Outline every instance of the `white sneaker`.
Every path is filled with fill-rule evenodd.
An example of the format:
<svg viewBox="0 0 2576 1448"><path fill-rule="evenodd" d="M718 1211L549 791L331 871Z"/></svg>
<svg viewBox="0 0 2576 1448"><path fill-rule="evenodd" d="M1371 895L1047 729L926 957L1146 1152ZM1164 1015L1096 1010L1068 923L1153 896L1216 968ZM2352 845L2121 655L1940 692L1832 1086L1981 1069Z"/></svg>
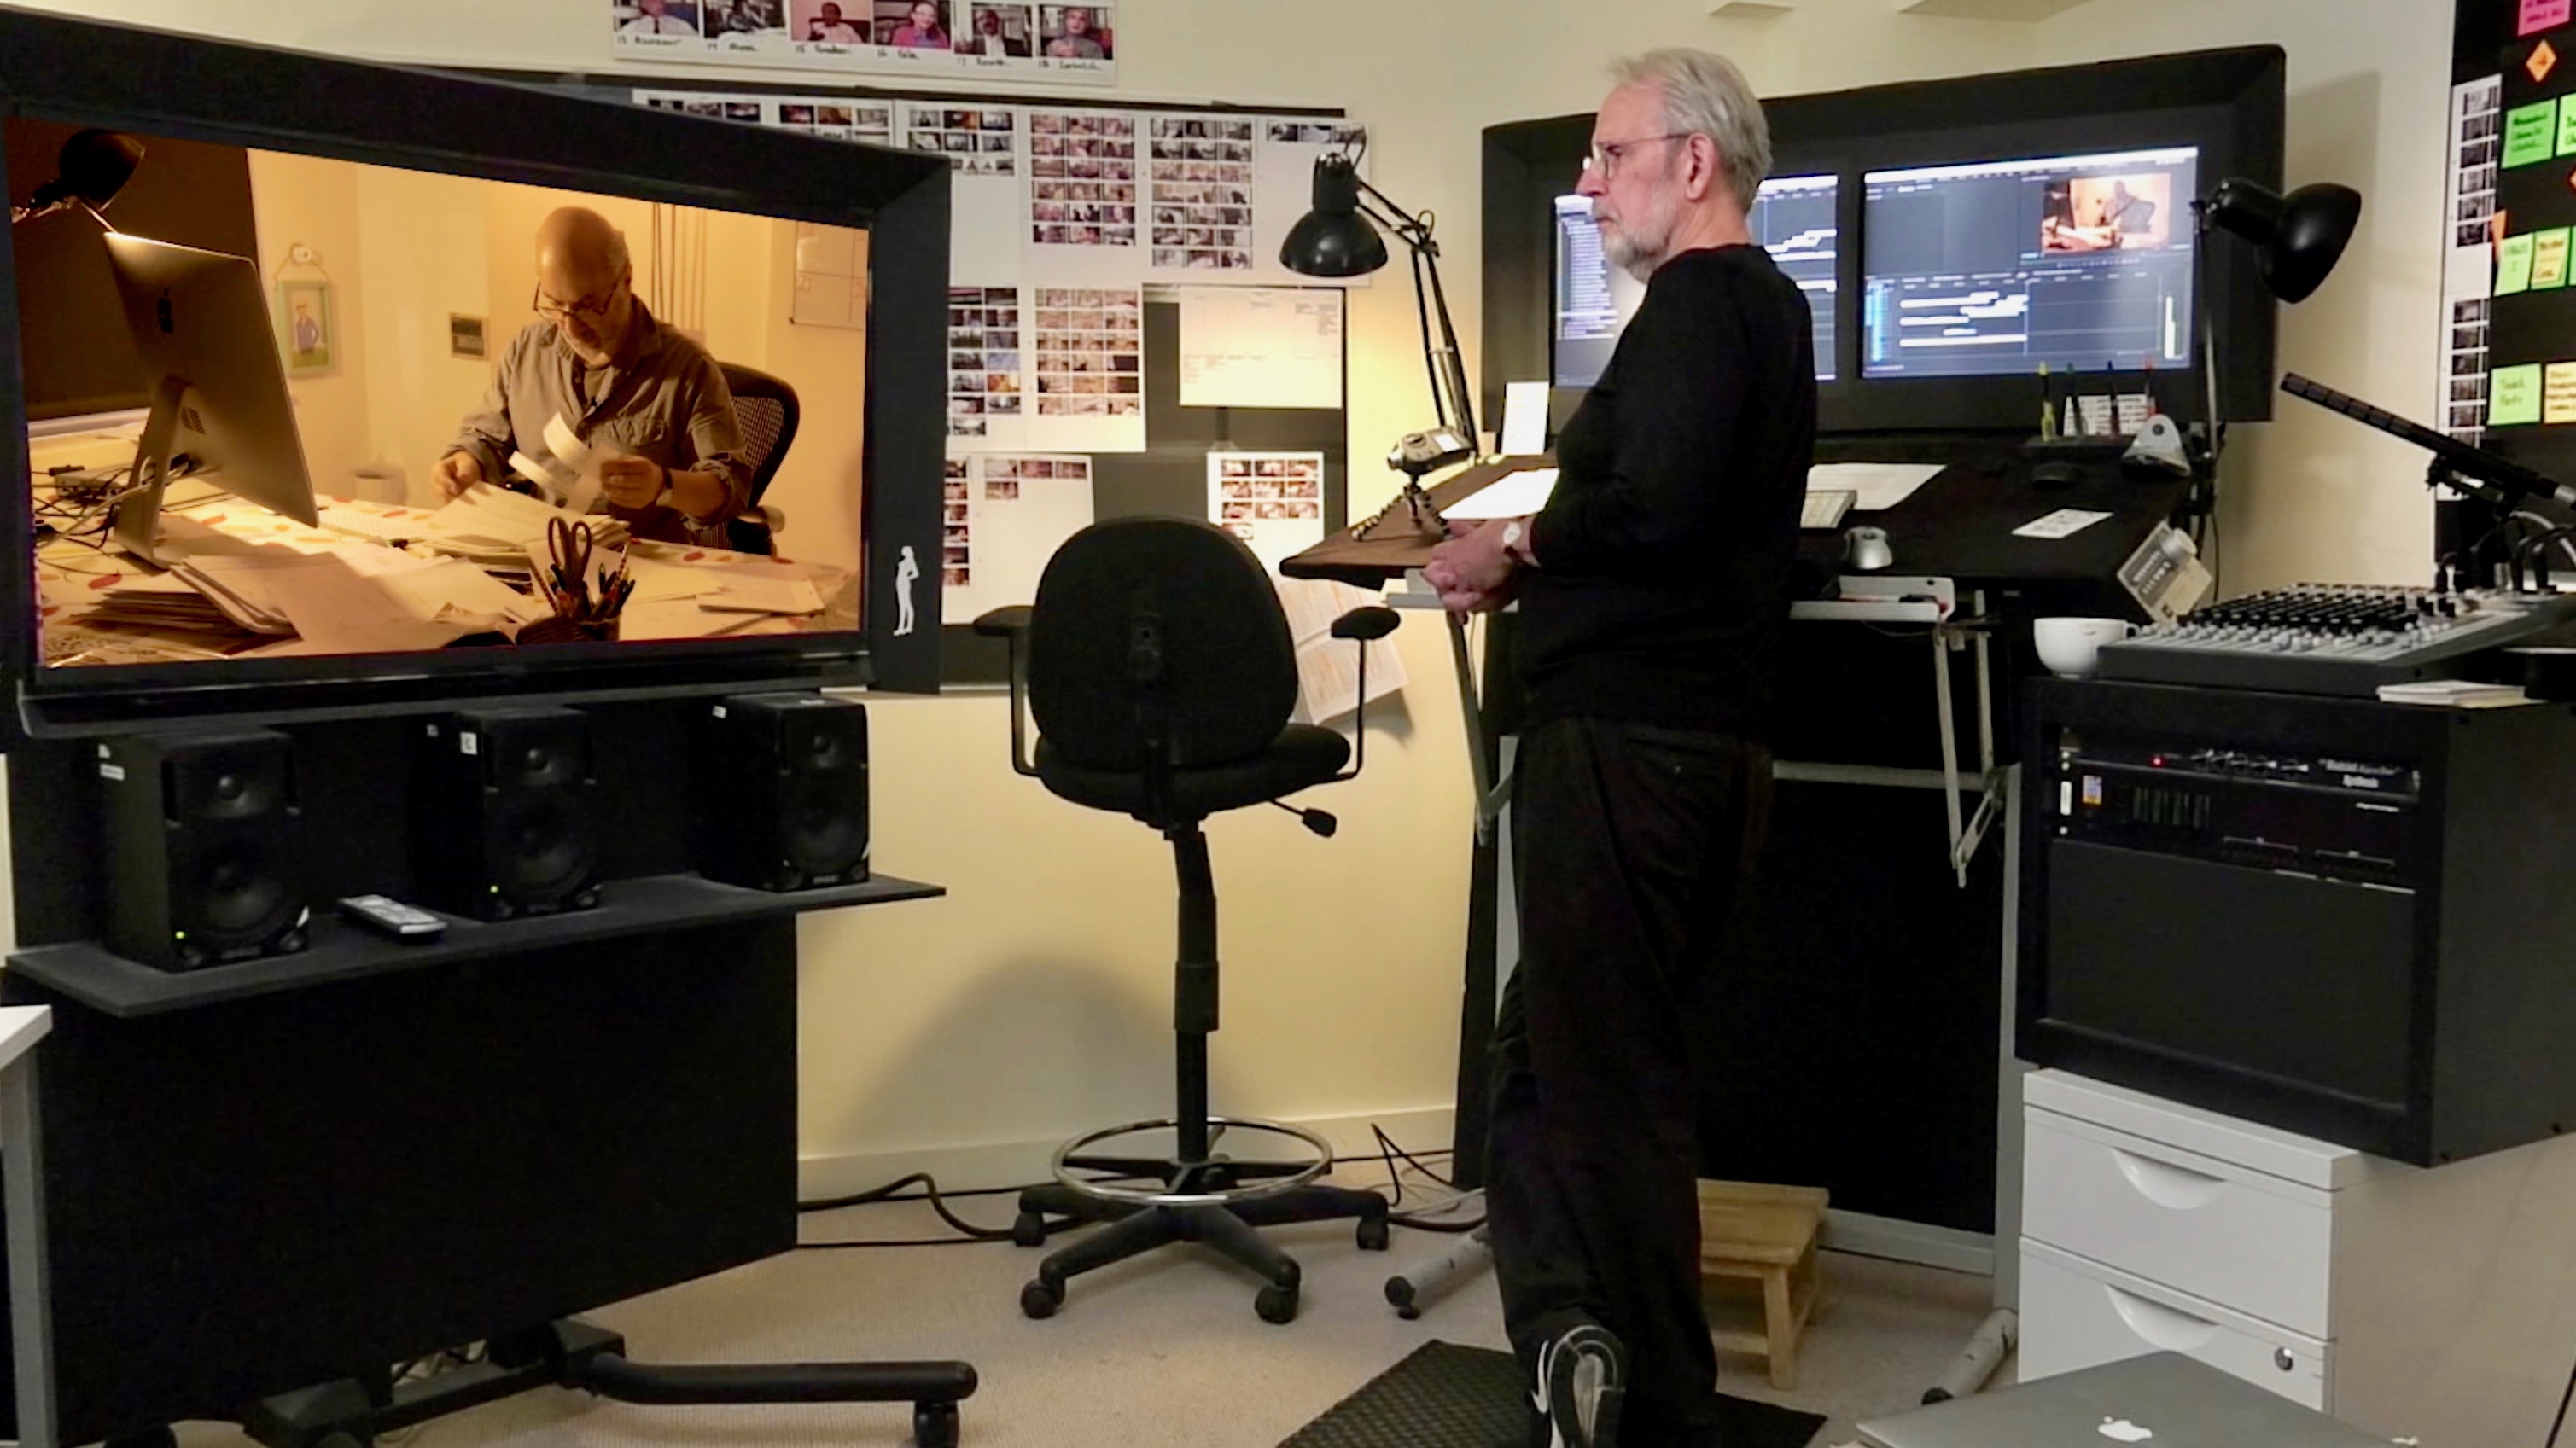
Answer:
<svg viewBox="0 0 2576 1448"><path fill-rule="evenodd" d="M1616 1448L1618 1423L1625 1390L1625 1354L1617 1337L1604 1328L1586 1323L1542 1345L1532 1399L1534 1408L1549 1423L1551 1448Z"/></svg>

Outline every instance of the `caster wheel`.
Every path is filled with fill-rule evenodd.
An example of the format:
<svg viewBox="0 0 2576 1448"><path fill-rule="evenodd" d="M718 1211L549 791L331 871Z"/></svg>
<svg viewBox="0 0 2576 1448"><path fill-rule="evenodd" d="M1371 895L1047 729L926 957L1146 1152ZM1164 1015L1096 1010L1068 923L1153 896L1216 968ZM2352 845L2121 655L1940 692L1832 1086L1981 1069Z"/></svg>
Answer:
<svg viewBox="0 0 2576 1448"><path fill-rule="evenodd" d="M1024 1316L1034 1320L1041 1320L1052 1317L1062 1304L1064 1297L1062 1290L1041 1280L1033 1280L1023 1287L1020 1300Z"/></svg>
<svg viewBox="0 0 2576 1448"><path fill-rule="evenodd" d="M176 1439L173 1430L168 1425L145 1432L126 1437L108 1440L103 1448L176 1448Z"/></svg>
<svg viewBox="0 0 2576 1448"><path fill-rule="evenodd" d="M1391 1238L1391 1226L1385 1218L1362 1218L1358 1224L1356 1234L1357 1245L1361 1250L1381 1252L1389 1249Z"/></svg>
<svg viewBox="0 0 2576 1448"><path fill-rule="evenodd" d="M1273 1285L1261 1290L1256 1299L1256 1312L1263 1321L1276 1325L1285 1325L1293 1321L1298 1314L1300 1293L1298 1288Z"/></svg>
<svg viewBox="0 0 2576 1448"><path fill-rule="evenodd" d="M1022 1211L1015 1218L1012 1230L1012 1240L1015 1245L1024 1248L1042 1247L1045 1243L1047 1235L1044 1215L1038 1212Z"/></svg>
<svg viewBox="0 0 2576 1448"><path fill-rule="evenodd" d="M960 1438L959 1411L955 1404L925 1403L916 1405L914 1413L914 1448L957 1448Z"/></svg>

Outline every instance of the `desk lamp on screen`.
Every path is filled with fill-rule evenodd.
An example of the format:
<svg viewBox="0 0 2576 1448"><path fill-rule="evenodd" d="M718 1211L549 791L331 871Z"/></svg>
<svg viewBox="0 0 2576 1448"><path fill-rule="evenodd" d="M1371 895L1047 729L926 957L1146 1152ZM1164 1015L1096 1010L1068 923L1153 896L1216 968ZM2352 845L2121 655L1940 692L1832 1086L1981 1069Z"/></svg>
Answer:
<svg viewBox="0 0 2576 1448"><path fill-rule="evenodd" d="M1407 476L1398 500L1355 531L1364 538L1408 530L1429 537L1445 537L1444 527L1420 484L1429 472L1476 455L1479 434L1458 341L1438 272L1433 213L1404 212L1357 174L1353 157L1336 152L1319 157L1313 171L1312 210L1294 225L1282 247L1281 263L1300 275L1343 279L1375 272L1386 265L1390 255L1380 228L1406 244L1414 267L1418 315L1434 401L1436 427L1404 437L1390 454L1389 464Z"/></svg>
<svg viewBox="0 0 2576 1448"><path fill-rule="evenodd" d="M73 207L83 209L107 227L103 214L131 178L145 155L144 143L128 134L93 128L75 133L58 151L58 178L37 189L26 204L11 207L12 226Z"/></svg>

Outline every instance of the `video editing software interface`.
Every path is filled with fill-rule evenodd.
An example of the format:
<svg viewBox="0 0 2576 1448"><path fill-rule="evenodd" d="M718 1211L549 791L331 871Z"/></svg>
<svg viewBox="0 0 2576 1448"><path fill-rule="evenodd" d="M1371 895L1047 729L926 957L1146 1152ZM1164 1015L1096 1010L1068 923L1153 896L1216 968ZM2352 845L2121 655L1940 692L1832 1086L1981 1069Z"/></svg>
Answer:
<svg viewBox="0 0 2576 1448"><path fill-rule="evenodd" d="M2028 375L2045 363L2055 370L2188 368L2193 360L2194 232L2187 205L2198 192L2198 148L2173 148L1872 172L1864 175L1863 377L1872 378Z"/></svg>
<svg viewBox="0 0 2576 1448"><path fill-rule="evenodd" d="M1557 259L1554 297L1554 381L1558 387L1588 387L1598 380L1644 293L1644 285L1607 261L1588 198L1571 194L1556 199ZM1814 344L1818 381L1831 381L1835 375L1835 308L1837 289L1837 177L1824 175L1775 178L1763 183L1747 219L1753 237L1806 295L1815 319Z"/></svg>

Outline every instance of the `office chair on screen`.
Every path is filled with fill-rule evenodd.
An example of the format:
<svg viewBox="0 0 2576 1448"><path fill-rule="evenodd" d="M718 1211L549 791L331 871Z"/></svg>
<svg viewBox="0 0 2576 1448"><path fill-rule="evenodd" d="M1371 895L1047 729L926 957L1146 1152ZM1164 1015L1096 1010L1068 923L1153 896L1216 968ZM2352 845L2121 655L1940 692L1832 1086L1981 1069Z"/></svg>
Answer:
<svg viewBox="0 0 2576 1448"><path fill-rule="evenodd" d="M1024 1247L1043 1245L1054 1215L1109 1225L1047 1257L1021 1295L1025 1314L1044 1319L1061 1307L1069 1278L1178 1241L1203 1242L1267 1279L1255 1305L1264 1320L1285 1324L1296 1316L1301 1276L1297 1262L1256 1235L1257 1226L1356 1218L1360 1247L1383 1251L1389 1240L1386 1200L1378 1194L1316 1185L1331 1163L1331 1146L1303 1127L1209 1116L1208 1037L1218 1028L1217 906L1202 822L1219 811L1272 803L1303 788L1355 778L1361 761L1334 730L1288 722L1299 694L1292 639L1281 605L1260 563L1237 538L1203 521L1134 517L1099 523L1074 534L1047 563L1034 606L999 609L976 621L977 632L1011 641L1012 767L1071 803L1129 815L1171 841L1180 888L1175 1018L1178 1104L1175 1116L1086 1134L1058 1150L1054 1184L1024 1192L1013 1238ZM1216 1149L1227 1131L1291 1138L1305 1148L1294 1161L1233 1161ZM1392 610L1369 606L1344 614L1331 631L1362 649L1397 625ZM1153 1133L1177 1137L1172 1157L1107 1153L1108 1142ZM1335 823L1320 811L1296 810L1310 829L1329 837ZM1034 717L1039 737L1031 760L1023 716Z"/></svg>
<svg viewBox="0 0 2576 1448"><path fill-rule="evenodd" d="M780 468L799 429L801 410L795 390L782 379L738 364L721 363L721 369L732 395L743 446L743 457L753 470L746 511L728 523L728 545L737 551L767 555L775 552L775 535L786 526L783 512L762 505L762 497Z"/></svg>

